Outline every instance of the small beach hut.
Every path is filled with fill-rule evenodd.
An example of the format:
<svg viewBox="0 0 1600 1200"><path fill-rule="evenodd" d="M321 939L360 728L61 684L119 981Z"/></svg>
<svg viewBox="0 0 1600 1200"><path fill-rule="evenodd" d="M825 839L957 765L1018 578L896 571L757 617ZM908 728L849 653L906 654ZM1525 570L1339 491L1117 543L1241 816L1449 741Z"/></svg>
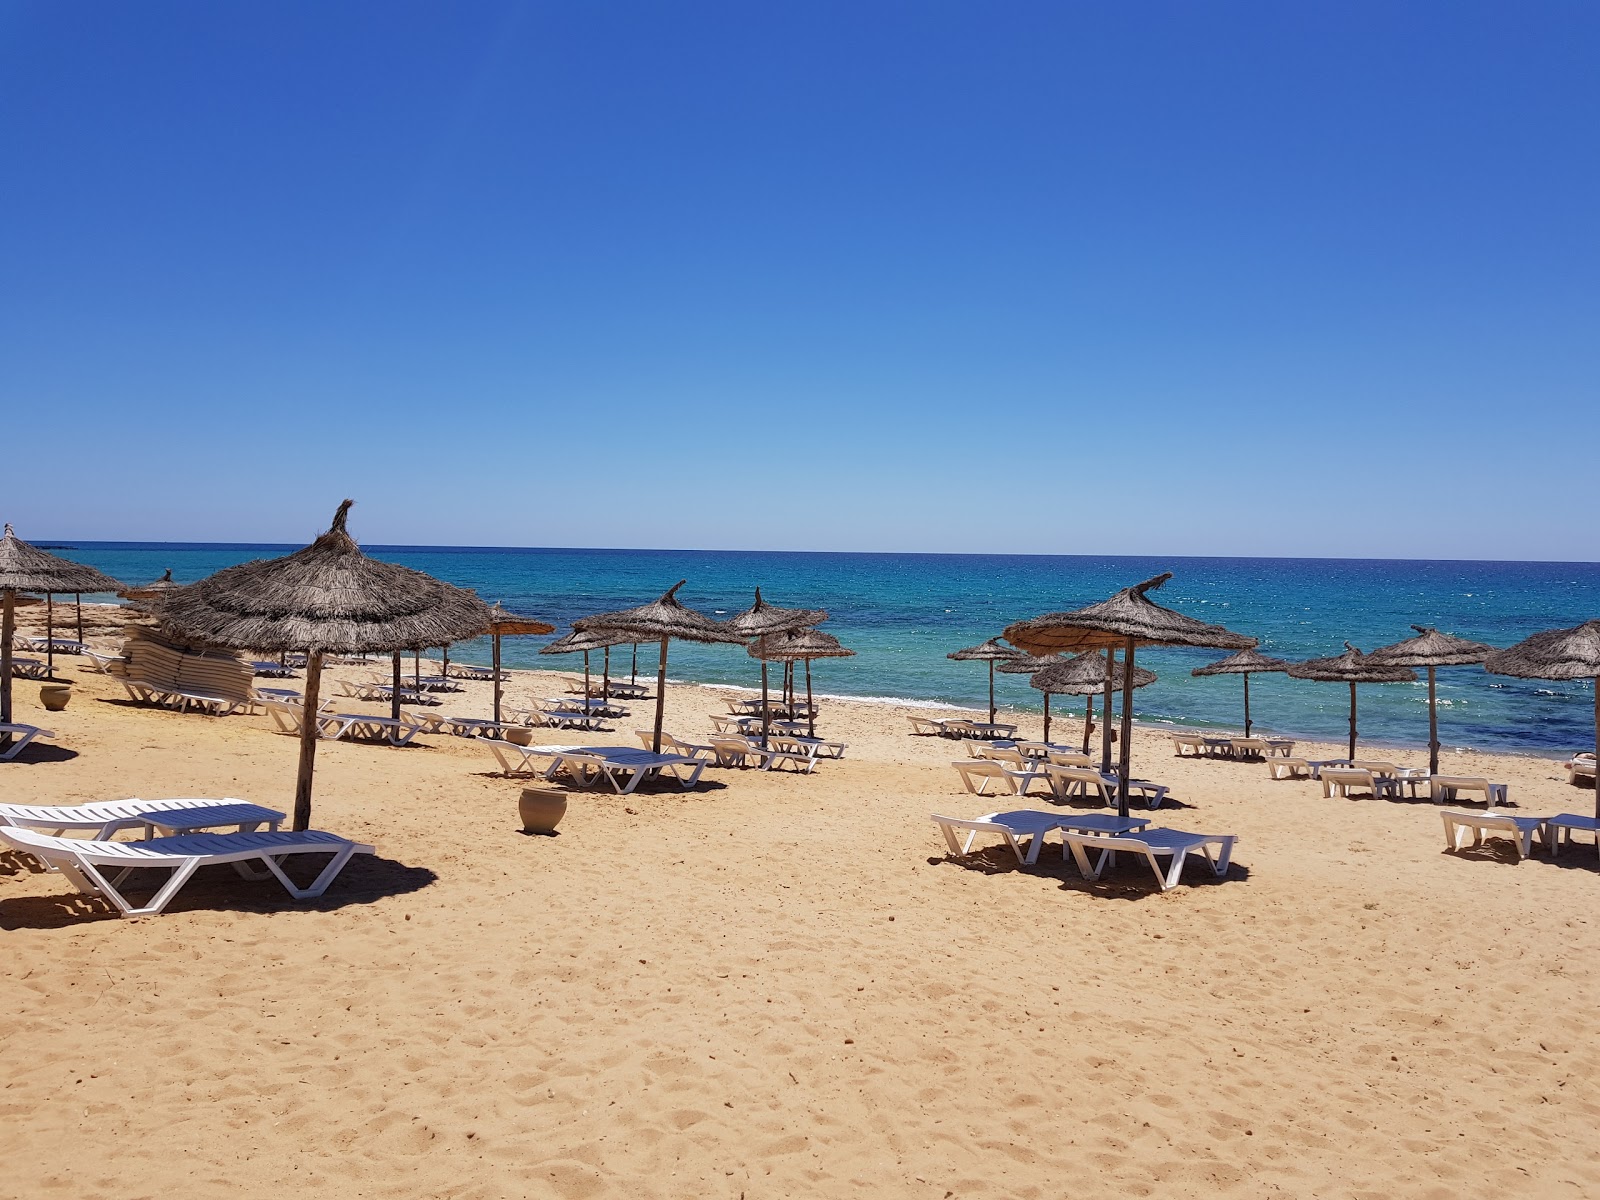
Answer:
<svg viewBox="0 0 1600 1200"><path fill-rule="evenodd" d="M1132 697L1137 647L1166 645L1245 649L1256 646L1256 639L1202 622L1149 601L1147 593L1164 585L1173 576L1167 571L1098 603L1073 611L1050 614L1008 626L1004 633L1006 640L1034 654L1121 648L1123 652L1121 679L1123 692L1120 735L1118 801L1119 815L1126 818L1128 810L1128 783L1130 768Z"/></svg>
<svg viewBox="0 0 1600 1200"><path fill-rule="evenodd" d="M1436 683L1436 668L1443 666L1481 665L1495 651L1495 647L1440 633L1433 627L1412 625L1418 636L1376 649L1367 656L1372 661L1415 668L1424 667L1427 672L1429 716L1429 774L1437 774L1440 744L1438 737Z"/></svg>
<svg viewBox="0 0 1600 1200"><path fill-rule="evenodd" d="M165 630L180 638L222 648L307 652L293 822L296 830L309 828L318 724L320 677L325 654L388 653L478 636L490 628L490 609L478 596L419 571L366 557L345 527L352 500L342 502L329 529L308 546L287 556L232 566L171 593L162 602L157 616Z"/></svg>
<svg viewBox="0 0 1600 1200"><path fill-rule="evenodd" d="M747 640L761 639L773 634L788 633L815 625L829 618L825 610L805 610L784 608L766 603L757 586L753 606L724 622L728 630ZM770 725L768 657L756 653L753 645L749 653L761 661L762 709L762 747L766 748Z"/></svg>
<svg viewBox="0 0 1600 1200"><path fill-rule="evenodd" d="M1291 665L1286 673L1291 677L1323 682L1344 682L1349 684L1350 709L1349 715L1348 755L1355 759L1357 740L1357 685L1361 683L1414 682L1418 677L1410 668L1373 661L1347 641L1342 655L1309 660Z"/></svg>
<svg viewBox="0 0 1600 1200"><path fill-rule="evenodd" d="M994 724L996 713L994 686L995 663L1018 657L1020 652L1014 647L1003 645L999 639L993 637L984 643L947 654L948 659L963 661L986 661L989 666L989 695L988 722Z"/></svg>
<svg viewBox="0 0 1600 1200"><path fill-rule="evenodd" d="M1244 737L1249 738L1252 726L1249 687L1251 674L1288 672L1291 664L1287 661L1263 655L1256 648L1247 648L1211 664L1193 669L1191 675L1198 677L1238 674L1243 676Z"/></svg>
<svg viewBox="0 0 1600 1200"><path fill-rule="evenodd" d="M13 641L16 629L15 613L18 592L43 593L48 606L51 593L115 592L124 585L93 568L62 558L33 546L17 537L8 522L0 539L0 723L12 723L12 671ZM9 735L3 735L0 746L9 745ZM47 634L53 634L53 627L47 627Z"/></svg>
<svg viewBox="0 0 1600 1200"><path fill-rule="evenodd" d="M505 636L540 636L555 632L553 624L530 617L511 613L498 601L490 608L491 666L493 681L493 720L497 725L501 722L503 687L501 672L501 639Z"/></svg>
<svg viewBox="0 0 1600 1200"><path fill-rule="evenodd" d="M1108 687L1113 677L1108 655L1093 651L1065 659L1058 657L1033 675L1029 684L1044 693L1047 713L1050 694L1086 695L1086 716L1082 748L1086 755L1089 751L1095 694ZM1156 682L1158 677L1146 668L1134 667L1133 686L1136 690ZM1107 727L1109 730L1110 715L1108 696L1106 714ZM1048 741L1048 721L1044 740Z"/></svg>
<svg viewBox="0 0 1600 1200"><path fill-rule="evenodd" d="M834 636L815 629L771 633L757 640L749 649L750 656L764 660L775 660L791 662L803 661L805 665L806 695L808 719L808 736L815 737L815 722L811 672L811 661L821 658L838 658L854 656L855 652L843 646Z"/></svg>
<svg viewBox="0 0 1600 1200"><path fill-rule="evenodd" d="M1600 620L1592 620L1578 626L1537 633L1507 649L1495 651L1486 658L1484 665L1490 673L1525 678L1556 680L1589 680L1594 690L1595 739L1596 761L1600 763ZM1596 781L1596 821L1600 824L1600 779Z"/></svg>
<svg viewBox="0 0 1600 1200"><path fill-rule="evenodd" d="M652 751L659 754L664 712L664 702L669 641L676 640L713 644L743 644L743 639L726 629L723 624L686 607L675 596L687 580L681 580L656 601L634 608L582 618L574 622L574 631L626 635L618 640L659 640L659 654L656 705Z"/></svg>

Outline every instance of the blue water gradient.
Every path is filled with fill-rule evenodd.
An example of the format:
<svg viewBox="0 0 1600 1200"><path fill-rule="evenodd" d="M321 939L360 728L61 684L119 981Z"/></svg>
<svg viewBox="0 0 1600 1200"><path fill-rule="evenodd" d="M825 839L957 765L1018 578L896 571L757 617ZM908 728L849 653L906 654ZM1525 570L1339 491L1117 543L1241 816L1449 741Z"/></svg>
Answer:
<svg viewBox="0 0 1600 1200"><path fill-rule="evenodd" d="M683 602L720 617L748 608L756 584L773 604L829 610L828 628L858 655L814 664L818 692L980 706L986 702L987 672L983 663L949 661L946 652L993 637L1014 620L1088 604L1166 569L1176 577L1154 597L1171 608L1260 638L1263 652L1288 660L1337 653L1346 638L1365 650L1409 636L1413 621L1495 645L1509 645L1535 631L1600 617L1600 564L1433 561L807 553L373 546L367 552L476 590L487 600L567 626L577 616L644 603L684 577ZM1592 685L1514 680L1468 667L1439 671L1441 741L1447 746L1554 754L1593 745ZM1138 694L1136 716L1145 721L1234 729L1241 725L1238 677L1193 679L1189 672L1222 652L1150 648L1138 656L1161 680ZM291 551L293 546L76 542L67 553L128 583L149 582L170 566L178 582L191 582L225 566ZM1269 675L1252 677L1252 716L1265 730L1341 741L1346 728L1348 688ZM1426 686L1422 683L1361 687L1361 736L1372 744L1414 747L1426 742ZM673 678L751 685L759 668L741 648L673 644L670 671ZM581 666L581 660L537 656L546 639L512 638L504 643L510 666ZM1022 677L996 675L1001 703L1037 712L1040 699ZM462 660L488 662L487 640L453 648ZM640 651L640 672L654 671L653 649Z"/></svg>

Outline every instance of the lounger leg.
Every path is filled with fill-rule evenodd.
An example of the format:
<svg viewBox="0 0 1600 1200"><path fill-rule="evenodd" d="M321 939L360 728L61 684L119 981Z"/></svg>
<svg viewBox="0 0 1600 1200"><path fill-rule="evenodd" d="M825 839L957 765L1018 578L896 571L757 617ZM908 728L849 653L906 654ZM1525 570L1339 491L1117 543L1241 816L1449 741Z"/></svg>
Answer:
<svg viewBox="0 0 1600 1200"><path fill-rule="evenodd" d="M354 853L354 845L345 845L334 854L331 860L308 888L302 890L295 886L272 856L262 854L261 859L295 900L320 897L337 876Z"/></svg>
<svg viewBox="0 0 1600 1200"><path fill-rule="evenodd" d="M200 864L200 860L196 858L184 859L173 871L170 878L143 907L134 907L128 899L90 863L81 863L84 874L94 881L95 888L125 916L155 915L161 913L170 901L195 872ZM119 883L133 868L129 868L116 876Z"/></svg>
<svg viewBox="0 0 1600 1200"><path fill-rule="evenodd" d="M1176 887L1181 878L1182 870L1189 851L1180 849L1173 852L1171 865L1167 873L1163 875L1156 856L1152 853L1145 854L1163 892Z"/></svg>

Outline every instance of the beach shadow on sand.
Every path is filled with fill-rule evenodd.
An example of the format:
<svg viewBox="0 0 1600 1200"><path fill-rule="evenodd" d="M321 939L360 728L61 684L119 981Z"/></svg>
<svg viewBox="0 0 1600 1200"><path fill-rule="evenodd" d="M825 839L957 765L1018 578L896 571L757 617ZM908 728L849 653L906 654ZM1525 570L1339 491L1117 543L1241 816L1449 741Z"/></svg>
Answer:
<svg viewBox="0 0 1600 1200"><path fill-rule="evenodd" d="M420 891L439 880L434 871L374 855L356 855L320 898L298 901L289 896L275 879L244 880L228 865L202 867L165 909L164 916L199 910L265 914L296 912L326 912ZM0 901L0 930L66 928L91 920L120 920L117 910L106 900L74 891L71 884L58 876L62 889L60 894L20 897ZM123 888L136 902L142 902L167 880L168 872L151 870L131 876ZM309 884L327 861L323 856L302 856L303 861L291 861L284 869L299 887ZM8 852L0 854L0 875L47 874L31 857Z"/></svg>
<svg viewBox="0 0 1600 1200"><path fill-rule="evenodd" d="M79 757L79 752L67 747L37 740L21 750L14 758L6 760L6 765L12 767L20 765L39 765L71 761Z"/></svg>
<svg viewBox="0 0 1600 1200"><path fill-rule="evenodd" d="M1020 865L1004 843L975 849L966 857L932 856L926 860L929 866L952 867L987 875L1022 874L1054 880L1062 891L1076 892L1108 899L1139 901L1159 898L1162 894L1145 860L1133 855L1121 855L1115 867L1108 867L1098 882L1084 879L1072 858L1061 859L1058 845L1052 841L1042 851L1038 862L1031 866ZM1224 876L1214 876L1202 857L1186 866L1181 887L1190 888L1224 885L1248 880L1251 871L1234 861Z"/></svg>

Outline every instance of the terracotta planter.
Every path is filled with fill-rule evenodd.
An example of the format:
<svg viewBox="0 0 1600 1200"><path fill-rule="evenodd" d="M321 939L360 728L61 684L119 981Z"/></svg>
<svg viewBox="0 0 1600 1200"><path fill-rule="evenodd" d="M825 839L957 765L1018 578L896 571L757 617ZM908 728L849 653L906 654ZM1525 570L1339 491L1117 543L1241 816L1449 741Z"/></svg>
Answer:
<svg viewBox="0 0 1600 1200"><path fill-rule="evenodd" d="M504 729L504 736L505 740L524 747L532 745L533 730L529 728L514 727Z"/></svg>
<svg viewBox="0 0 1600 1200"><path fill-rule="evenodd" d="M64 710L70 700L72 693L71 685L66 683L44 683L40 689L40 699L43 706L47 711L56 712Z"/></svg>
<svg viewBox="0 0 1600 1200"><path fill-rule="evenodd" d="M524 788L518 805L525 833L553 834L567 809L567 799L565 793L549 789L535 788Z"/></svg>

